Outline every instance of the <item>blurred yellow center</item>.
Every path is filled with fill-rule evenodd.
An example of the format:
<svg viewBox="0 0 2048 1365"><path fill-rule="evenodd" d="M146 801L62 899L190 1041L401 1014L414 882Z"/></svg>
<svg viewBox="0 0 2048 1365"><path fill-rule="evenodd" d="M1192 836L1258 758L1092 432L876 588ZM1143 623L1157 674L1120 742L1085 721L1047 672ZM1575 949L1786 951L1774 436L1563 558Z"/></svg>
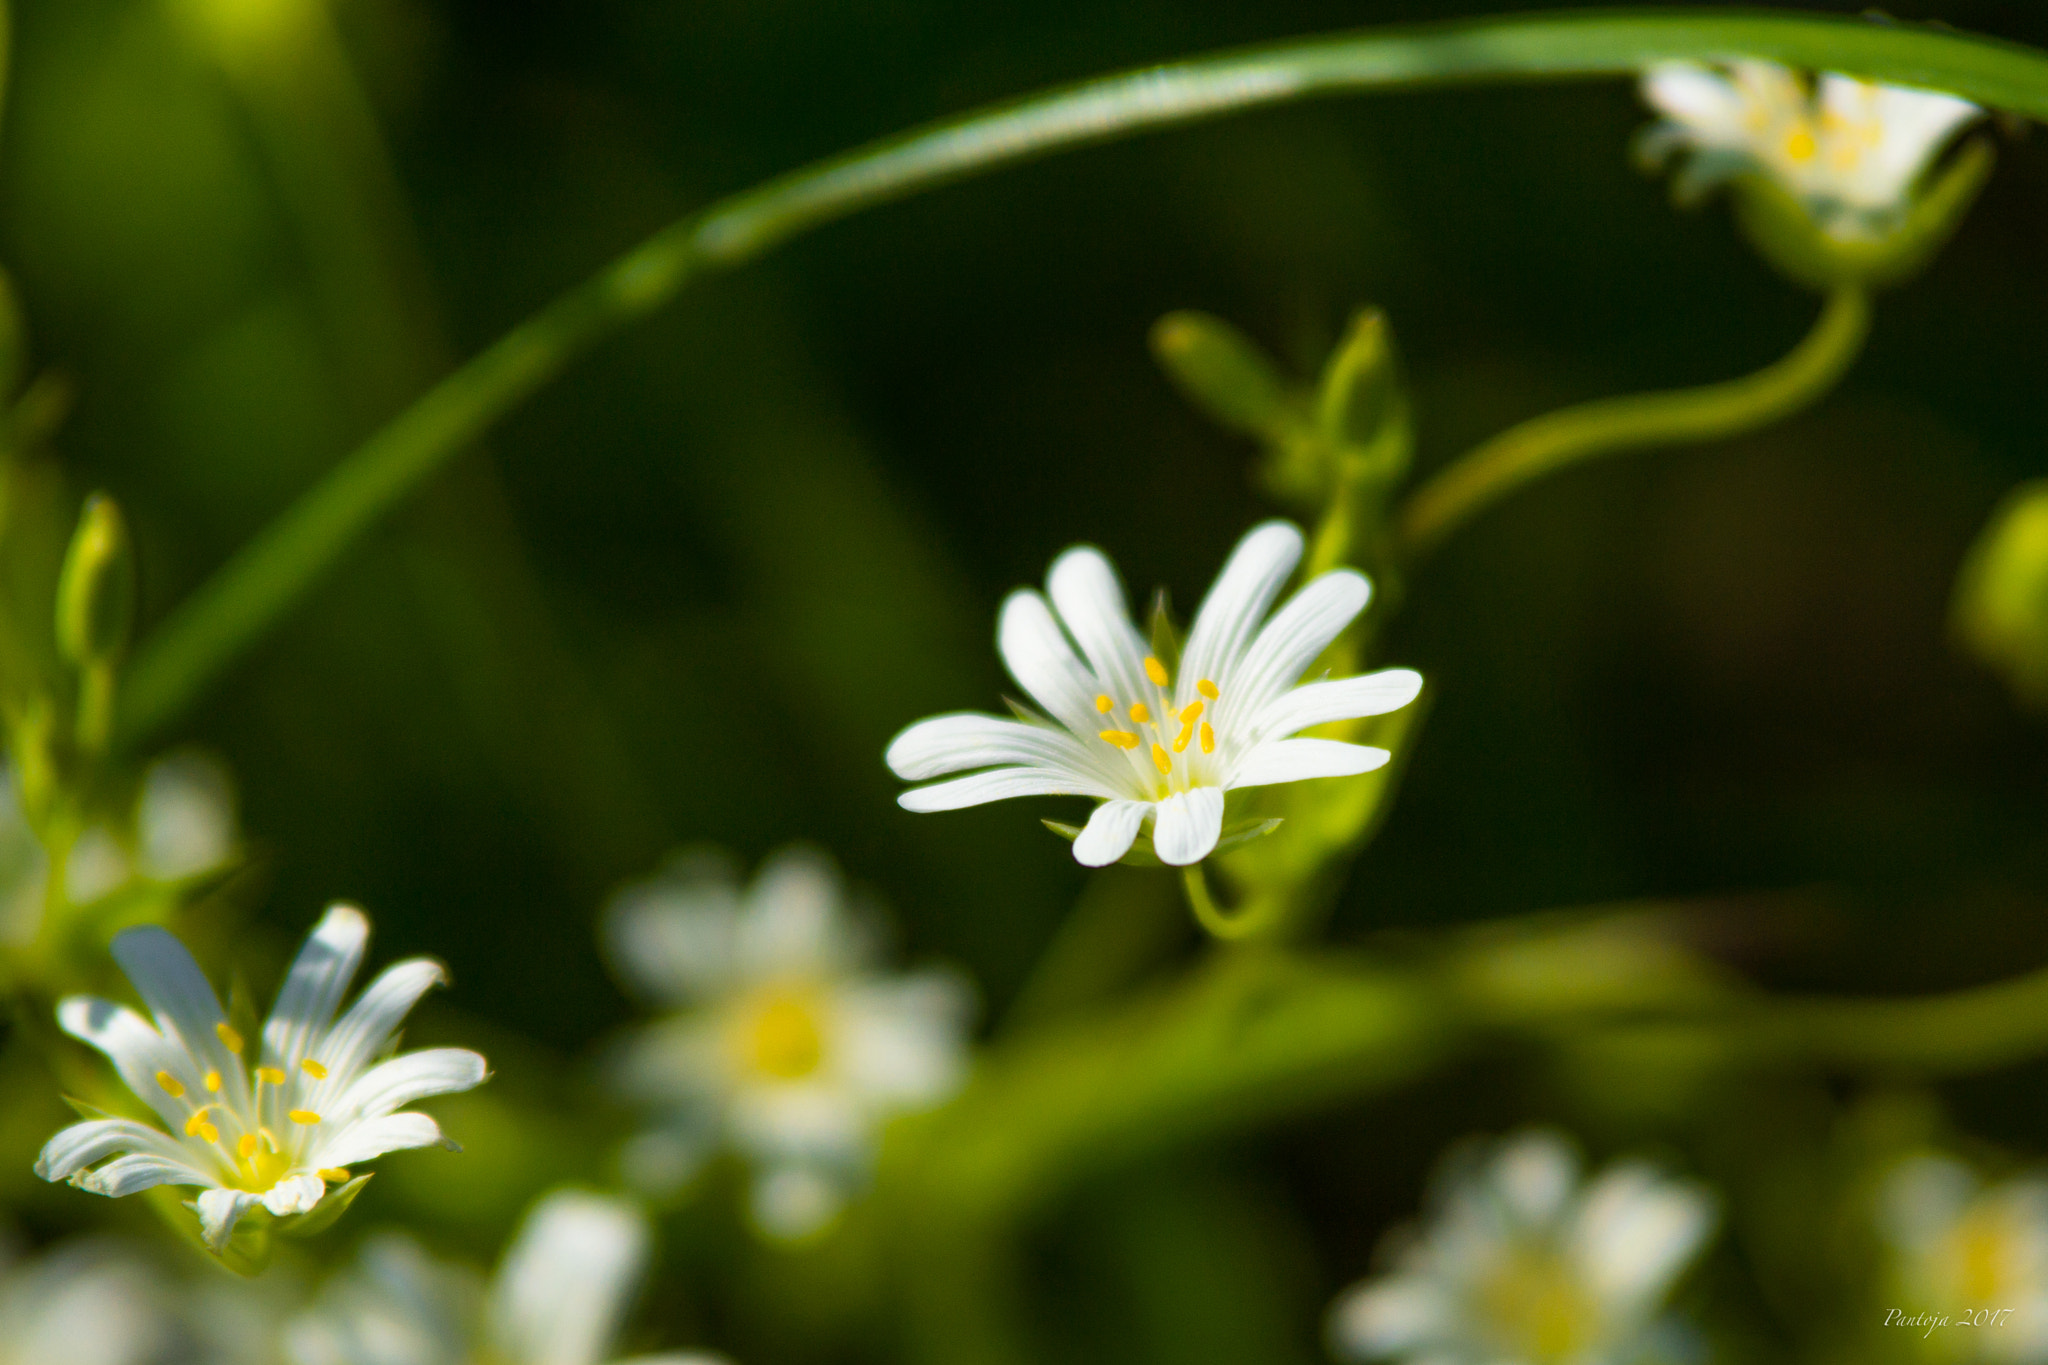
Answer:
<svg viewBox="0 0 2048 1365"><path fill-rule="evenodd" d="M785 988L768 991L759 996L745 1017L739 1042L745 1063L752 1071L779 1080L798 1080L816 1071L823 1060L824 1038L814 998L810 992Z"/></svg>
<svg viewBox="0 0 2048 1365"><path fill-rule="evenodd" d="M1562 1256L1549 1248L1529 1247L1512 1254L1480 1287L1480 1308L1496 1331L1499 1340L1523 1359L1547 1365L1577 1355L1593 1336L1598 1320L1598 1307Z"/></svg>
<svg viewBox="0 0 2048 1365"><path fill-rule="evenodd" d="M2016 1260L2016 1230L2013 1219L2004 1209L1979 1203L1961 1217L1950 1235L1950 1253L1953 1259L1956 1289L1964 1303L1970 1307L1993 1306L2015 1288L2011 1272Z"/></svg>
<svg viewBox="0 0 2048 1365"><path fill-rule="evenodd" d="M267 1192L289 1173L291 1166L289 1159L279 1152L255 1140L255 1134L250 1134L241 1139L236 1185L251 1193Z"/></svg>

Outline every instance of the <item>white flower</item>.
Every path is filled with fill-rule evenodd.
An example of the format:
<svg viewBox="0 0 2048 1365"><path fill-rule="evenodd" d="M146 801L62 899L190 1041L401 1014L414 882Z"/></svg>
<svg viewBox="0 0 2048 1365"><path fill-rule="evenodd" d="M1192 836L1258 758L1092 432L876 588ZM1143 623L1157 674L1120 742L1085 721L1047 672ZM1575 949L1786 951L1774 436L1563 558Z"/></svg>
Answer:
<svg viewBox="0 0 2048 1365"><path fill-rule="evenodd" d="M26 1262L11 1262L0 1254L0 1365L154 1365L167 1360L177 1341L177 1322L160 1275L142 1261L100 1242L72 1242Z"/></svg>
<svg viewBox="0 0 2048 1365"><path fill-rule="evenodd" d="M657 1110L657 1125L627 1148L628 1174L656 1193L674 1188L722 1141L754 1162L753 1213L770 1236L800 1237L826 1225L864 1174L879 1124L896 1112L933 1105L953 1093L963 1076L971 993L955 975L931 970L890 977L872 971L873 946L846 908L838 870L824 854L798 846L769 857L744 893L722 861L685 854L657 878L623 891L606 911L605 929L611 957L628 984L658 1007L678 1011L628 1038L617 1056L616 1078L624 1093Z"/></svg>
<svg viewBox="0 0 2048 1365"><path fill-rule="evenodd" d="M1358 1359L1389 1357L1434 1365L1617 1365L1653 1357L1661 1346L1657 1315L1672 1284L1700 1250L1715 1222L1714 1201L1702 1188L1667 1178L1641 1163L1620 1163L1584 1184L1575 1150L1558 1135L1533 1131L1481 1149L1439 1181L1433 1219L1395 1256L1391 1275L1353 1287L1333 1307L1329 1332L1339 1353Z"/></svg>
<svg viewBox="0 0 2048 1365"><path fill-rule="evenodd" d="M202 1186L197 1208L205 1241L217 1251L224 1247L238 1220L258 1203L278 1217L309 1211L322 1200L328 1184L349 1181L349 1167L391 1151L442 1141L433 1118L400 1108L423 1097L469 1089L487 1076L483 1057L461 1048L426 1049L376 1061L412 1004L446 973L424 958L400 962L382 972L338 1021L335 1014L363 956L370 926L359 910L337 905L327 912L296 958L262 1033L255 1067L245 1060L246 1041L228 1022L210 985L183 944L155 925L129 929L114 939L111 951L154 1016L154 1025L124 1006L91 997L67 997L57 1008L62 1029L106 1053L130 1089L159 1115L171 1132L129 1119L95 1119L67 1127L49 1141L36 1162L36 1174L110 1196L122 1196L164 1184Z"/></svg>
<svg viewBox="0 0 2048 1365"><path fill-rule="evenodd" d="M434 1261L403 1235L387 1234L366 1241L355 1267L329 1281L317 1304L290 1325L285 1350L293 1365L465 1365L481 1358L508 1365L596 1365L608 1359L620 1321L645 1268L650 1239L643 1216L622 1201L564 1189L545 1196L527 1216L487 1292L480 1295L473 1275L463 1268ZM613 1365L719 1365L722 1358L700 1353L666 1353L616 1361Z"/></svg>
<svg viewBox="0 0 2048 1365"><path fill-rule="evenodd" d="M1924 1155L1904 1161L1887 1176L1880 1189L1880 1225L1893 1251L1893 1291L1903 1314L1929 1312L1937 1316L2012 1309L1987 1330L1952 1329L1935 1334L1955 1357L2017 1365L2048 1363L2048 1180L2025 1177L1987 1186L1967 1167L1952 1158Z"/></svg>
<svg viewBox="0 0 2048 1365"><path fill-rule="evenodd" d="M1304 586L1268 621L1265 616L1302 554L1302 534L1286 522L1270 522L1251 530L1238 545L1193 621L1176 682L1131 623L1115 572L1102 553L1084 546L1065 551L1050 568L1046 596L1024 589L1010 594L999 615L998 648L1013 678L1052 719L956 713L919 721L893 739L885 758L897 775L912 782L980 768L971 775L908 790L898 800L912 812L949 810L1022 795L1081 795L1101 800L1074 844L1074 857L1086 866L1104 866L1123 858L1149 820L1155 852L1168 865L1195 864L1213 851L1221 834L1226 790L1369 772L1389 761L1387 750L1326 739L1294 737L1310 727L1394 711L1420 692L1421 676L1405 668L1295 686L1301 675L1365 606L1371 594L1367 579L1352 570L1331 570Z"/></svg>
<svg viewBox="0 0 2048 1365"><path fill-rule="evenodd" d="M1861 80L1837 73L1823 73L1811 89L1794 71L1763 60L1736 60L1722 70L1683 60L1651 67L1641 81L1644 98L1666 118L1647 132L1642 147L1653 163L1681 150L1692 154L1678 181L1681 195L1689 198L1735 176L1760 171L1800 201L1825 232L1842 239L1877 237L1896 224L1925 170L1958 129L1983 113L1980 107L1952 95Z"/></svg>

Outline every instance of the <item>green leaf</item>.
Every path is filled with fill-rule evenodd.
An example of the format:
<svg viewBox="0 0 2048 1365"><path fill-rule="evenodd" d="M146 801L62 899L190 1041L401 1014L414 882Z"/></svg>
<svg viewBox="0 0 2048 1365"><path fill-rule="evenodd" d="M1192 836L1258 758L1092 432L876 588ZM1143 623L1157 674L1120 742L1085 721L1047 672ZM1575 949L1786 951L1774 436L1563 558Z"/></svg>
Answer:
<svg viewBox="0 0 2048 1365"><path fill-rule="evenodd" d="M280 1235L298 1238L309 1237L328 1230L346 1211L375 1173L366 1173L354 1177L340 1186L329 1191L314 1208L305 1212L278 1220L276 1230Z"/></svg>

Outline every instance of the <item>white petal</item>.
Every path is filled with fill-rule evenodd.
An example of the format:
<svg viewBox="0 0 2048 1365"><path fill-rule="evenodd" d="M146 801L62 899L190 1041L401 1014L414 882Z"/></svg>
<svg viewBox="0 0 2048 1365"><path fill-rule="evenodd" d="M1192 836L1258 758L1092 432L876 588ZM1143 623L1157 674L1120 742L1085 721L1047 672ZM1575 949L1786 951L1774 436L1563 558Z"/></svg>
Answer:
<svg viewBox="0 0 2048 1365"><path fill-rule="evenodd" d="M491 1293L489 1322L494 1341L507 1358L525 1365L597 1365L608 1349L645 1264L649 1239L644 1219L625 1202L570 1190L546 1196L527 1218L495 1278Z"/></svg>
<svg viewBox="0 0 2048 1365"><path fill-rule="evenodd" d="M1177 866L1197 863L1213 850L1220 835L1224 804L1224 793L1219 787L1200 787L1173 795L1157 803L1153 837L1155 851L1162 862Z"/></svg>
<svg viewBox="0 0 2048 1365"><path fill-rule="evenodd" d="M1228 785L1233 789L1286 783L1312 779L1355 775L1379 769L1391 759L1389 750L1323 739L1293 738L1267 741L1253 750L1231 775Z"/></svg>
<svg viewBox="0 0 2048 1365"><path fill-rule="evenodd" d="M822 1229L836 1218L844 1203L844 1188L828 1173L806 1165L791 1165L774 1168L757 1178L752 1192L751 1211L756 1225L769 1237L781 1240L798 1240Z"/></svg>
<svg viewBox="0 0 2048 1365"><path fill-rule="evenodd" d="M261 1196L245 1191L220 1188L204 1190L196 1199L203 1240L208 1248L218 1253L225 1247L236 1225L244 1214L261 1203Z"/></svg>
<svg viewBox="0 0 2048 1365"><path fill-rule="evenodd" d="M334 1125L336 1132L320 1135L323 1144L314 1148L305 1164L321 1169L346 1168L392 1151L420 1148L441 1142L441 1132L436 1122L428 1115L410 1111L359 1120L348 1125Z"/></svg>
<svg viewBox="0 0 2048 1365"><path fill-rule="evenodd" d="M1092 762L1082 743L1066 730L978 713L958 713L928 718L907 728L891 742L884 757L897 776L910 781L920 781L950 773L1001 765L1088 768Z"/></svg>
<svg viewBox="0 0 2048 1365"><path fill-rule="evenodd" d="M99 1050L111 1060L129 1088L160 1115L168 1126L181 1126L189 1114L184 1104L167 1093L154 1078L159 1070L167 1071L190 1092L200 1089L204 1070L184 1049L166 1040L140 1016L124 1006L93 997L73 996L61 1001L56 1014L61 1030Z"/></svg>
<svg viewBox="0 0 2048 1365"><path fill-rule="evenodd" d="M120 1157L80 1178L78 1186L91 1192L111 1197L121 1197L166 1184L216 1186L220 1183L217 1176L200 1170L182 1157L175 1160L156 1155L135 1154Z"/></svg>
<svg viewBox="0 0 2048 1365"><path fill-rule="evenodd" d="M143 1153L169 1161L189 1163L191 1154L170 1135L144 1124L129 1119L96 1119L73 1124L59 1131L45 1144L34 1166L35 1174L48 1181L66 1180L77 1171L115 1153Z"/></svg>
<svg viewBox="0 0 2048 1365"><path fill-rule="evenodd" d="M1714 1223L1714 1205L1703 1193L1639 1165L1626 1165L1606 1172L1586 1194L1574 1235L1575 1249L1593 1291L1617 1313L1653 1306L1699 1250Z"/></svg>
<svg viewBox="0 0 2048 1365"><path fill-rule="evenodd" d="M1683 125L1694 144L1730 148L1741 148L1748 138L1744 122L1745 100L1726 77L1694 62L1676 61L1656 64L1643 77L1642 92L1646 101L1667 117Z"/></svg>
<svg viewBox="0 0 2048 1365"><path fill-rule="evenodd" d="M240 1105L245 1094L244 1068L222 1043L216 1030L226 1019L215 993L188 950L170 933L154 925L127 929L113 939L110 951L154 1014L160 1031L177 1042L207 1069L220 1070L229 1082L228 1099Z"/></svg>
<svg viewBox="0 0 2048 1365"><path fill-rule="evenodd" d="M1455 1325L1459 1309L1441 1284L1429 1278L1404 1276L1360 1284L1341 1296L1333 1306L1329 1326L1330 1342L1339 1354L1358 1359L1409 1352L1447 1334Z"/></svg>
<svg viewBox="0 0 2048 1365"><path fill-rule="evenodd" d="M264 1205L275 1216L283 1217L312 1210L325 1194L325 1183L318 1174L304 1173L280 1180L262 1196Z"/></svg>
<svg viewBox="0 0 2048 1365"><path fill-rule="evenodd" d="M1155 809L1152 802L1129 800L1109 800L1095 808L1073 846L1073 857L1084 866L1101 867L1115 863L1130 850L1146 816Z"/></svg>
<svg viewBox="0 0 2048 1365"><path fill-rule="evenodd" d="M1142 668L1147 647L1129 620L1124 593L1111 564L1098 550L1083 545L1060 554L1048 573L1048 595L1061 620L1095 675L1121 703L1153 694L1153 689Z"/></svg>
<svg viewBox="0 0 2048 1365"><path fill-rule="evenodd" d="M1223 693L1219 703L1231 717L1253 717L1300 678L1304 671L1365 607L1371 596L1371 587L1363 576L1347 569L1323 574L1300 590L1264 627L1228 679L1216 679Z"/></svg>
<svg viewBox="0 0 2048 1365"><path fill-rule="evenodd" d="M365 1071L331 1104L319 1091L310 1096L308 1106L337 1122L352 1122L358 1119L380 1117L424 1097L470 1090L488 1077L487 1061L477 1052L458 1048L436 1048L405 1053Z"/></svg>
<svg viewBox="0 0 2048 1365"><path fill-rule="evenodd" d="M879 1107L922 1107L946 1098L958 1088L967 1065L966 1030L974 1005L974 991L964 979L951 972L930 970L906 976L865 980L843 990L834 1001L838 1040L836 1064L849 1084Z"/></svg>
<svg viewBox="0 0 2048 1365"><path fill-rule="evenodd" d="M346 1086L370 1059L381 1051L399 1024L425 991L446 980L446 973L438 963L425 959L410 959L394 964L378 975L331 1031L314 1045L336 1086Z"/></svg>
<svg viewBox="0 0 2048 1365"><path fill-rule="evenodd" d="M224 864L233 852L236 830L232 787L221 764L189 752L167 758L153 764L144 777L136 822L142 862L151 876L168 879L190 877Z"/></svg>
<svg viewBox="0 0 2048 1365"><path fill-rule="evenodd" d="M267 1063L293 1071L308 1054L310 1046L326 1032L362 960L370 931L366 917L352 906L332 905L309 935L293 963L262 1033Z"/></svg>
<svg viewBox="0 0 2048 1365"><path fill-rule="evenodd" d="M1044 795L1076 795L1108 799L1119 796L1098 777L1068 770L1014 767L992 770L904 791L897 800L905 810L922 813L958 809L1016 797Z"/></svg>
<svg viewBox="0 0 2048 1365"><path fill-rule="evenodd" d="M746 894L737 926L736 967L746 980L835 974L857 964L868 950L864 932L843 909L844 890L841 872L829 855L812 846L798 844L779 849L764 860Z"/></svg>
<svg viewBox="0 0 2048 1365"><path fill-rule="evenodd" d="M1578 1180L1579 1162L1575 1149L1557 1133L1542 1130L1519 1134L1500 1143L1485 1176L1502 1205L1522 1227L1544 1226L1559 1216Z"/></svg>
<svg viewBox="0 0 2048 1365"><path fill-rule="evenodd" d="M1977 1191L1979 1180L1964 1164L1948 1157L1920 1156L1901 1163L1885 1179L1879 1199L1880 1224L1888 1237L1902 1249L1921 1249L1932 1246L1947 1234Z"/></svg>
<svg viewBox="0 0 2048 1365"><path fill-rule="evenodd" d="M1253 719L1250 729L1255 741L1289 736L1316 725L1392 712L1412 703L1422 690L1422 676L1410 669L1388 669L1361 676L1306 684L1283 693Z"/></svg>
<svg viewBox="0 0 2048 1365"><path fill-rule="evenodd" d="M1098 689L1096 680L1079 660L1045 600L1036 592L1018 589L1005 600L999 616L998 649L1015 681L1052 717L1080 734L1087 734L1096 714L1094 700Z"/></svg>
<svg viewBox="0 0 2048 1365"><path fill-rule="evenodd" d="M1303 543L1301 532L1290 523L1275 520L1254 528L1241 539L1196 614L1183 655L1179 697L1189 699L1193 681L1227 674L1229 664L1242 654L1302 555Z"/></svg>
<svg viewBox="0 0 2048 1365"><path fill-rule="evenodd" d="M622 889L606 909L603 926L608 954L616 970L653 1003L671 1005L714 994L724 989L733 971L740 896L735 872L728 858L701 848L679 853L655 878Z"/></svg>

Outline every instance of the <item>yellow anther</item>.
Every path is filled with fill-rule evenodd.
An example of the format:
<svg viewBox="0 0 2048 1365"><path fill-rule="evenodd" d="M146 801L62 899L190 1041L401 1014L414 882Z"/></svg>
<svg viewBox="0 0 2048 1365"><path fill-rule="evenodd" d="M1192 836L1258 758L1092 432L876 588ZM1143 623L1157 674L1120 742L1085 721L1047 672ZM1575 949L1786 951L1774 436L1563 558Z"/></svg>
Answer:
<svg viewBox="0 0 2048 1365"><path fill-rule="evenodd" d="M240 1159L246 1161L254 1157L259 1149L259 1139L255 1133L245 1133L238 1140L236 1149Z"/></svg>
<svg viewBox="0 0 2048 1365"><path fill-rule="evenodd" d="M282 1086L287 1080L286 1072L274 1067L258 1067L255 1074L258 1080L263 1083L275 1086Z"/></svg>
<svg viewBox="0 0 2048 1365"><path fill-rule="evenodd" d="M1209 723L1203 723L1200 727L1200 747L1204 754L1212 753L1215 746L1215 740L1213 728Z"/></svg>
<svg viewBox="0 0 2048 1365"><path fill-rule="evenodd" d="M1181 710L1178 717L1183 726L1191 725L1200 718L1206 708L1202 701L1197 700Z"/></svg>
<svg viewBox="0 0 2048 1365"><path fill-rule="evenodd" d="M1149 723L1152 719L1149 709L1144 702L1138 702L1131 705L1129 712L1133 720L1141 724Z"/></svg>
<svg viewBox="0 0 2048 1365"><path fill-rule="evenodd" d="M186 1136L197 1135L205 1128L211 1126L208 1122L207 1115L212 1106L205 1106L193 1112L186 1122L184 1129Z"/></svg>
<svg viewBox="0 0 2048 1365"><path fill-rule="evenodd" d="M328 1070L323 1064L315 1060L309 1058L301 1060L300 1068L308 1075L316 1079L325 1079L328 1075Z"/></svg>
<svg viewBox="0 0 2048 1365"><path fill-rule="evenodd" d="M1818 145L1813 133L1803 125L1797 127L1787 136L1784 147L1785 154L1795 162L1807 162L1817 153Z"/></svg>
<svg viewBox="0 0 2048 1365"><path fill-rule="evenodd" d="M1108 694L1099 694L1095 700L1095 707L1098 713L1106 714L1114 708L1114 702Z"/></svg>
<svg viewBox="0 0 2048 1365"><path fill-rule="evenodd" d="M1148 677L1155 685L1163 687L1169 683L1169 674L1163 664L1155 657L1147 656L1144 661L1144 668Z"/></svg>
<svg viewBox="0 0 2048 1365"><path fill-rule="evenodd" d="M1185 751L1194 733L1193 727L1185 724L1173 743L1173 750L1177 753Z"/></svg>
<svg viewBox="0 0 2048 1365"><path fill-rule="evenodd" d="M1219 690L1216 684L1210 680L1205 678L1198 680L1197 690L1200 695L1208 699L1213 700L1219 696Z"/></svg>
<svg viewBox="0 0 2048 1365"><path fill-rule="evenodd" d="M244 1041L241 1035L226 1022L220 1022L215 1025L215 1030L221 1042L231 1053L239 1056L244 1048Z"/></svg>
<svg viewBox="0 0 2048 1365"><path fill-rule="evenodd" d="M210 1122L201 1123L199 1135L209 1144L215 1144L219 1142L220 1135L218 1127Z"/></svg>
<svg viewBox="0 0 2048 1365"><path fill-rule="evenodd" d="M204 1086L209 1093L218 1093L222 1087L222 1076L217 1070L209 1070L204 1077Z"/></svg>
<svg viewBox="0 0 2048 1365"><path fill-rule="evenodd" d="M185 1093L185 1087L179 1080L166 1070L159 1070L154 1077L162 1089L174 1098L182 1098Z"/></svg>
<svg viewBox="0 0 2048 1365"><path fill-rule="evenodd" d="M351 1172L345 1168L326 1168L318 1171L317 1173L323 1181L332 1184L344 1184L351 1179Z"/></svg>
<svg viewBox="0 0 2048 1365"><path fill-rule="evenodd" d="M308 1126L319 1124L322 1120L319 1114L310 1110L296 1109L288 1112L288 1118L295 1123Z"/></svg>
<svg viewBox="0 0 2048 1365"><path fill-rule="evenodd" d="M1163 775L1170 774L1173 760L1164 747L1154 742L1151 751L1152 759L1159 772Z"/></svg>
<svg viewBox="0 0 2048 1365"><path fill-rule="evenodd" d="M1140 742L1139 736L1131 732L1119 730L1106 730L1099 733L1099 737L1106 742L1123 749L1129 750L1137 748Z"/></svg>

